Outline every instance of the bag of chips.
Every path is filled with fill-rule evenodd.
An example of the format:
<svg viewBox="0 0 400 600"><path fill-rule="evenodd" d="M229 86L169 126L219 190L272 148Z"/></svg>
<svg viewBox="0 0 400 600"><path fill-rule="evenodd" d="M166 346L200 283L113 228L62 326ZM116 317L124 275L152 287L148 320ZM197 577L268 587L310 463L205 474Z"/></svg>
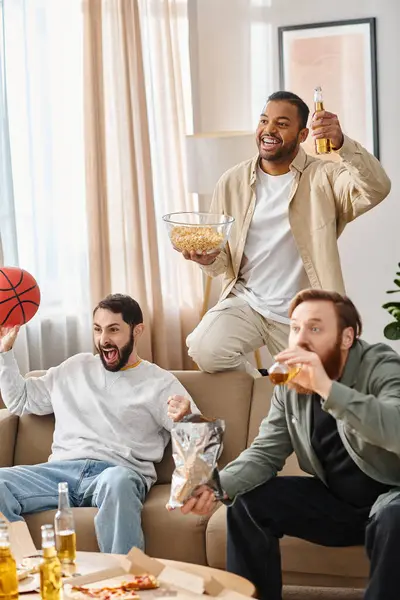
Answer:
<svg viewBox="0 0 400 600"><path fill-rule="evenodd" d="M222 438L225 427L224 421L219 419L211 420L197 414L193 414L183 418L182 421L174 423L171 433L173 458L175 463L175 468L172 477L170 498L166 508L172 510L183 505L193 494L200 485L207 484L218 491L218 485L217 462L222 452Z"/></svg>

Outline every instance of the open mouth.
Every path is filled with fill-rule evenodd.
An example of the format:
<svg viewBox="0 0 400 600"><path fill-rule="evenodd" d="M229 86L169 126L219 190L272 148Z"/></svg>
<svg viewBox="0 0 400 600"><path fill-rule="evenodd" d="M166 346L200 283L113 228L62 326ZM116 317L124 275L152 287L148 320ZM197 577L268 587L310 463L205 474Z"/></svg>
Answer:
<svg viewBox="0 0 400 600"><path fill-rule="evenodd" d="M261 145L264 150L274 150L281 145L281 141L277 138L270 136L263 136L261 139Z"/></svg>
<svg viewBox="0 0 400 600"><path fill-rule="evenodd" d="M118 349L114 348L102 348L102 354L106 363L110 365L115 363L119 358L119 354Z"/></svg>

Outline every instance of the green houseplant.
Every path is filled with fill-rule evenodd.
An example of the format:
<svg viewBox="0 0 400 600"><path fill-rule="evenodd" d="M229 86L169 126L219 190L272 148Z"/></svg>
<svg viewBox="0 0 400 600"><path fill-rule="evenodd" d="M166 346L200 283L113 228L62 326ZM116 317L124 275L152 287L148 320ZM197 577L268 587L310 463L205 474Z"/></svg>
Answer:
<svg viewBox="0 0 400 600"><path fill-rule="evenodd" d="M387 310L394 319L394 321L388 324L384 329L384 335L387 339L392 340L400 340L400 302L391 301L384 304L383 308ZM400 271L397 271L396 274L397 278L394 279L394 283L398 289L390 290L387 291L387 294L400 293ZM400 269L400 263L398 263L398 268Z"/></svg>

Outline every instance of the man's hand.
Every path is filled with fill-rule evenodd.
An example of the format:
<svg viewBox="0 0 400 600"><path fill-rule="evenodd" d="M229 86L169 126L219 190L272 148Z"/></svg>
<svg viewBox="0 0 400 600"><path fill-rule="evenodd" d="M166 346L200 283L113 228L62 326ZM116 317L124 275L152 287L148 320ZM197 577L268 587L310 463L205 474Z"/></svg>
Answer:
<svg viewBox="0 0 400 600"><path fill-rule="evenodd" d="M337 150L343 145L344 137L337 115L326 111L317 111L313 116L311 126L313 139L321 139L325 138L331 140L334 149Z"/></svg>
<svg viewBox="0 0 400 600"><path fill-rule="evenodd" d="M221 250L219 249L209 253L205 252L205 251L199 254L195 251L190 252L186 251L181 252L181 251L174 247L175 250L182 253L183 257L187 260L190 260L199 264L205 266L211 265L216 259L219 254L220 254Z"/></svg>
<svg viewBox="0 0 400 600"><path fill-rule="evenodd" d="M214 510L216 500L214 492L206 485L202 485L196 490L194 494L181 508L181 512L186 515L191 512L199 516L203 516L208 514Z"/></svg>
<svg viewBox="0 0 400 600"><path fill-rule="evenodd" d="M168 398L168 417L175 422L177 422L187 415L191 414L191 410L190 403L189 399L183 396L175 395Z"/></svg>
<svg viewBox="0 0 400 600"><path fill-rule="evenodd" d="M0 327L0 353L5 353L12 349L13 346L20 328L18 325L13 327Z"/></svg>
<svg viewBox="0 0 400 600"><path fill-rule="evenodd" d="M314 392L318 394L324 399L328 398L332 385L332 381L327 374L319 356L315 353L304 349L300 347L284 350L275 357L277 361L287 364L288 366L301 365L301 371L292 379L293 383L297 384L303 388Z"/></svg>

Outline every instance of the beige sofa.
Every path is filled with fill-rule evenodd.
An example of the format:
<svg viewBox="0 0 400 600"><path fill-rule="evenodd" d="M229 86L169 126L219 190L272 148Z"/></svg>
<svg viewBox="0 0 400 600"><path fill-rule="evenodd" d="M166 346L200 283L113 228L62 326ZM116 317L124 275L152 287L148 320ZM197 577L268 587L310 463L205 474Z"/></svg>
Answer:
<svg viewBox="0 0 400 600"><path fill-rule="evenodd" d="M173 464L169 446L163 460L158 466L158 482L150 492L144 505L143 522L147 551L149 555L209 565L221 569L225 569L226 508L220 505L210 518L202 518L191 515L184 517L179 510L169 512L164 508L169 496L170 482ZM194 399L204 414L225 419L226 431L220 467L234 458L253 440L263 417L268 413L272 389L268 378L254 380L244 373L224 373L213 375L192 371L175 373ZM284 583L297 585L344 587L364 587L368 571L368 562L361 547L339 549L322 547L286 536L281 542ZM50 452L54 423L53 416L40 417L26 414L20 418L9 414L7 410L0 410L0 466L33 464L46 461ZM98 551L93 524L95 508L75 508L74 512L76 521L78 550ZM40 525L52 521L54 510L25 516L35 542L39 546ZM293 455L286 464L283 475L302 474Z"/></svg>

